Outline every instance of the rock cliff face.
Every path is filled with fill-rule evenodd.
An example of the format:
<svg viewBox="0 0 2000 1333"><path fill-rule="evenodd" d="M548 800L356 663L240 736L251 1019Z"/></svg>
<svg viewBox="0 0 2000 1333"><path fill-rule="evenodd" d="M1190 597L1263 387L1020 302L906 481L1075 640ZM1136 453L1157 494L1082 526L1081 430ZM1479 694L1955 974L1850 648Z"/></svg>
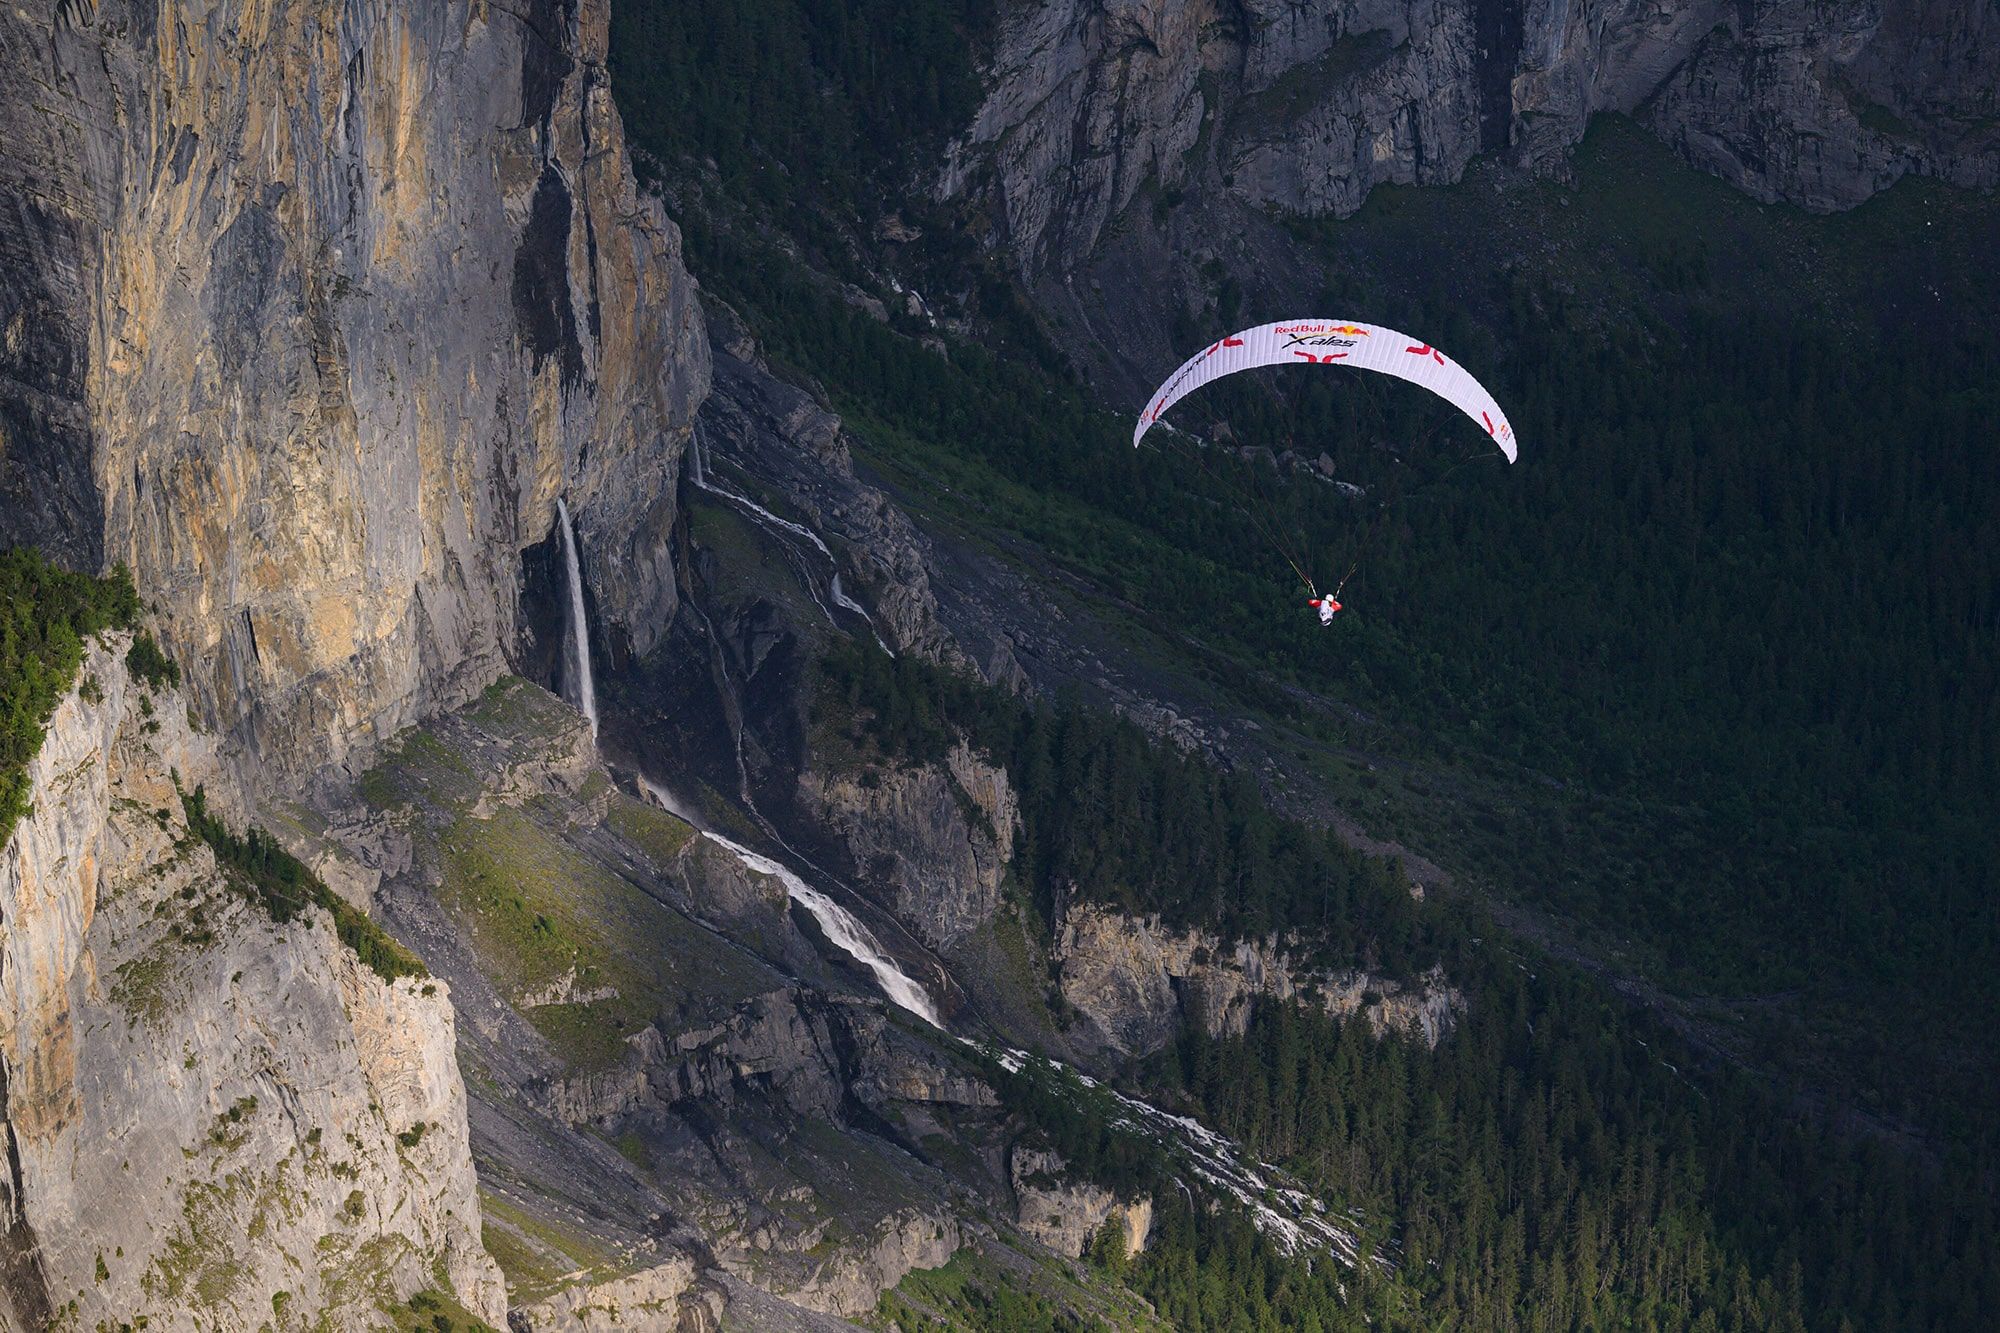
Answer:
<svg viewBox="0 0 2000 1333"><path fill-rule="evenodd" d="M1305 213L1351 213L1375 184L1455 181L1473 155L1500 150L1536 169L1557 172L1594 112L1649 110L1660 131L1695 163L1759 195L1823 209L1849 206L1912 170L1975 186L2000 180L2000 131L1992 119L2000 72L2000 21L1982 0L1942 0L1893 12L1868 0L1768 0L1741 7L1710 0L1650 8L1623 0L1501 0L1497 3L1299 0L1058 0L1009 6L1002 20L987 102L951 152L937 186L946 197L994 188L1014 256L1026 271L1079 262L1144 187L1166 204L1184 190Z"/></svg>
<svg viewBox="0 0 2000 1333"><path fill-rule="evenodd" d="M605 76L606 0L536 0L524 5L239 0L194 7L148 0L41 0L0 11L0 198L0 543L35 542L84 565L125 560L161 612L166 646L191 667L195 707L224 736L231 763L283 781L341 759L492 680L516 642L522 550L550 536L558 495L569 500L608 647L647 647L676 601L667 543L679 449L707 381L706 342L674 226L635 190Z"/></svg>
<svg viewBox="0 0 2000 1333"><path fill-rule="evenodd" d="M1055 953L1062 995L1100 1048L1115 1055L1138 1056L1157 1050L1173 1038L1184 1018L1195 1019L1212 1035L1242 1035L1257 998L1297 1001L1341 1017L1363 1012L1378 1035L1396 1030L1434 1045L1450 1031L1465 1000L1435 971L1412 985L1354 970L1326 974L1309 967L1278 940L1227 942L1205 932L1172 930L1156 920L1131 918L1091 904L1072 906L1063 916Z"/></svg>
<svg viewBox="0 0 2000 1333"><path fill-rule="evenodd" d="M946 950L992 919L1000 904L1002 882L1012 855L1018 812L1006 771L986 762L961 741L943 764L827 776L809 772L801 777L800 794L816 818L839 838L871 884L887 891L889 908L930 948Z"/></svg>
<svg viewBox="0 0 2000 1333"><path fill-rule="evenodd" d="M148 1319L152 1328L255 1327L277 1311L324 1312L333 1326L362 1322L378 1306L447 1280L467 1305L493 1320L504 1311L498 1272L483 1250L450 1001L440 982L408 978L389 984L358 962L317 908L281 927L227 884L206 846L188 832L170 773L192 783L215 774L214 744L190 729L179 693L152 694L127 676L117 642L90 651L80 686L61 702L31 773L35 808L0 854L0 1050L6 1159L3 1315L25 1330L56 1316L76 1328Z"/></svg>
<svg viewBox="0 0 2000 1333"><path fill-rule="evenodd" d="M1072 1258L1081 1257L1107 1220L1117 1217L1126 1258L1143 1251L1150 1233L1152 1216L1151 1198L1122 1202L1111 1191L1088 1183L1066 1180L1067 1165L1057 1153L1017 1145L1010 1155L1010 1172L1017 1202L1017 1219L1023 1231L1053 1252Z"/></svg>
<svg viewBox="0 0 2000 1333"><path fill-rule="evenodd" d="M602 1333L648 1327L693 1330L719 1329L723 1302L700 1293L693 1302L686 1298L698 1292L696 1264L680 1255L670 1262L597 1284L570 1287L550 1297L510 1312L510 1327L530 1333Z"/></svg>
<svg viewBox="0 0 2000 1333"><path fill-rule="evenodd" d="M2000 12L1975 0L1928 0L1916 4L1824 3L1807 5L1763 0L1723 10L1720 22L1658 92L1649 120L1688 160L1766 201L1782 199L1824 211L1852 207L1909 172L1934 176L1965 186L1988 188L2000 183Z"/></svg>

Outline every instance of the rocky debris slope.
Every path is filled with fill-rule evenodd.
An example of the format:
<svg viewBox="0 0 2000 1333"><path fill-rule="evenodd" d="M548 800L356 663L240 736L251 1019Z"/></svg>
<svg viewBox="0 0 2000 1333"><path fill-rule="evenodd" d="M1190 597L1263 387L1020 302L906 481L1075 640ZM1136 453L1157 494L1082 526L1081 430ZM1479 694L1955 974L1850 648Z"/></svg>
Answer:
<svg viewBox="0 0 2000 1333"><path fill-rule="evenodd" d="M635 189L604 66L609 0L531 0L523 4L223 0L190 12L125 1L36 0L0 10L0 196L0 486L0 545L30 540L87 567L123 559L160 612L166 646L188 665L196 710L226 738L225 755L262 778L288 781L373 744L435 708L467 699L502 670L518 634L521 551L551 535L557 496L568 497L607 646L647 647L677 600L669 547L679 452L708 380L707 343L675 226Z"/></svg>
<svg viewBox="0 0 2000 1333"><path fill-rule="evenodd" d="M445 985L429 977L384 981L341 942L319 907L279 925L235 887L185 821L175 783L215 777L214 742L189 727L187 703L177 691L154 692L128 675L117 636L89 651L79 684L59 705L31 771L35 808L0 854L0 1104L7 1154L4 1300L14 1328L124 1326L144 1318L151 1328L254 1327L288 1310L342 1327L364 1324L381 1305L446 1282L468 1308L496 1321L503 1312L499 1274L480 1244L480 1210L466 1135L466 1098L454 1058L455 1018Z"/></svg>
<svg viewBox="0 0 2000 1333"><path fill-rule="evenodd" d="M1593 113L1644 109L1689 160L1759 195L1820 208L1849 207L1911 170L1978 187L2000 181L2000 131L1993 116L2000 79L2000 23L1983 0L1946 0L1896 11L1862 0L1768 0L1733 8L1713 0L1654 8L1624 2L1408 5L1397 0L1194 0L1062 0L1005 6L985 104L949 154L936 187L946 198L993 190L1005 227L1002 239L1024 271L1076 266L1142 191L1166 206L1187 191L1300 213L1351 213L1376 184L1452 182L1476 154L1500 150L1534 168L1558 171Z"/></svg>
<svg viewBox="0 0 2000 1333"><path fill-rule="evenodd" d="M1256 999L1267 998L1316 1006L1338 1017L1362 1013L1378 1035L1394 1031L1415 1037L1434 1047L1451 1030L1465 998L1436 970L1409 984L1356 969L1329 971L1314 968L1298 955L1297 942L1271 939L1229 942L1204 931L1170 929L1156 919L1138 919L1091 904L1076 904L1064 912L1054 952L1062 995L1099 1050L1120 1056L1142 1056L1164 1047L1190 1018L1211 1035L1242 1035Z"/></svg>

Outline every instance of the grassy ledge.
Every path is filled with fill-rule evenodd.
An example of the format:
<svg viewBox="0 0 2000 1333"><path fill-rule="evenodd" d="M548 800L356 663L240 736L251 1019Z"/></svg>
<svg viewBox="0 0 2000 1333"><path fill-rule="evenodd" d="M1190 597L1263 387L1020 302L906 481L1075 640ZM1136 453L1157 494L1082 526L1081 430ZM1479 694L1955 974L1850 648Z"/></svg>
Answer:
<svg viewBox="0 0 2000 1333"><path fill-rule="evenodd" d="M385 982L429 975L421 961L368 917L328 888L309 868L285 850L265 831L253 826L246 836L238 836L207 810L204 788L181 794L189 828L211 848L233 887L261 906L278 924L289 922L308 906L317 905L331 913L338 938Z"/></svg>

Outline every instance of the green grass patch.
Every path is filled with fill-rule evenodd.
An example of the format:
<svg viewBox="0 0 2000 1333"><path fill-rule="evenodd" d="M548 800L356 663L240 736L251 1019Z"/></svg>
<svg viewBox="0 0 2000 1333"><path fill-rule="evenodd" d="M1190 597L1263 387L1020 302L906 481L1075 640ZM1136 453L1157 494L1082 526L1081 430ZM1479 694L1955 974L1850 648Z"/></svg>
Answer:
<svg viewBox="0 0 2000 1333"><path fill-rule="evenodd" d="M538 716L536 705L544 693L523 678L509 675L501 677L485 689L468 711L468 718L483 729L502 734L520 730L530 725Z"/></svg>
<svg viewBox="0 0 2000 1333"><path fill-rule="evenodd" d="M613 1145L621 1155L642 1171L649 1172L653 1169L653 1160L642 1136L632 1130L627 1130L616 1139Z"/></svg>
<svg viewBox="0 0 2000 1333"><path fill-rule="evenodd" d="M401 733L373 767L360 780L358 791L373 808L387 811L408 805L420 794L436 804L462 809L471 804L482 790L482 778L471 761L432 730L416 726Z"/></svg>
<svg viewBox="0 0 2000 1333"><path fill-rule="evenodd" d="M579 991L613 987L617 997L587 1004L541 1004L521 1011L575 1069L607 1068L623 1057L626 1038L648 1026L657 1011L661 960L651 955L646 942L661 937L664 912L633 885L584 856L520 808L508 808L485 820L462 816L442 836L441 900L468 929L486 971L515 999L553 985L574 972Z"/></svg>
<svg viewBox="0 0 2000 1333"><path fill-rule="evenodd" d="M406 1301L385 1311L394 1321L395 1333L499 1333L494 1328L470 1312L448 1291L438 1287L415 1293Z"/></svg>
<svg viewBox="0 0 2000 1333"><path fill-rule="evenodd" d="M530 1211L493 1190L481 1190L482 1242L501 1268L512 1304L527 1304L561 1290L579 1270L585 1275L581 1280L600 1280L621 1274L627 1267L604 1242L578 1229Z"/></svg>
<svg viewBox="0 0 2000 1333"><path fill-rule="evenodd" d="M668 866L695 836L694 827L679 818L647 803L621 795L614 798L607 814L607 822L622 836L644 850L657 866Z"/></svg>
<svg viewBox="0 0 2000 1333"><path fill-rule="evenodd" d="M174 962L177 950L172 942L163 940L143 955L119 964L115 969L111 993L112 999L136 1021L159 1025L167 1014L171 998L170 985L177 973Z"/></svg>
<svg viewBox="0 0 2000 1333"><path fill-rule="evenodd" d="M1150 1330L1164 1327L1140 1301L1110 1277L1080 1265L1036 1263L1020 1255L999 1256L976 1245L961 1248L944 1267L911 1271L894 1289L884 1293L875 1310L862 1321L870 1328L915 1333L1106 1333L1112 1330Z"/></svg>

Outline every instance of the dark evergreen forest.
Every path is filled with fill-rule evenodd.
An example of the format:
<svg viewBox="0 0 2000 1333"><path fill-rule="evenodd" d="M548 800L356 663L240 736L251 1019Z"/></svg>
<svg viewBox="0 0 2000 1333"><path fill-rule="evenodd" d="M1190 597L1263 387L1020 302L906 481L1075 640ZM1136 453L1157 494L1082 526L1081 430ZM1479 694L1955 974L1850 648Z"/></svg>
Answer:
<svg viewBox="0 0 2000 1333"><path fill-rule="evenodd" d="M1533 949L1512 947L1471 901L1414 899L1397 869L1273 812L1254 785L1148 739L1132 724L1068 698L1031 707L986 686L859 642L836 648L823 664L813 736L822 762L842 766L934 760L961 737L1006 764L1021 804L1014 876L1043 921L1071 893L1227 933L1299 932L1328 968L1365 964L1402 977L1439 964L1470 999L1458 1028L1435 1048L1287 1005L1264 1005L1243 1039L1210 1040L1197 1026L1138 1074L1149 1094L1176 1102L1378 1223L1372 1238L1394 1269L1372 1275L1287 1261L1230 1205L1188 1209L1168 1150L1125 1125L1110 1100L1049 1065L1000 1079L1010 1105L1078 1169L1111 1189L1153 1197L1160 1221L1149 1251L1129 1265L1098 1257L1180 1328L1247 1330L1363 1327L1725 1329L1975 1328L2000 1297L2000 1228L1990 1127L1934 1155L1856 1129L1702 1050L1586 975ZM984 1328L1053 1327L997 1302Z"/></svg>

